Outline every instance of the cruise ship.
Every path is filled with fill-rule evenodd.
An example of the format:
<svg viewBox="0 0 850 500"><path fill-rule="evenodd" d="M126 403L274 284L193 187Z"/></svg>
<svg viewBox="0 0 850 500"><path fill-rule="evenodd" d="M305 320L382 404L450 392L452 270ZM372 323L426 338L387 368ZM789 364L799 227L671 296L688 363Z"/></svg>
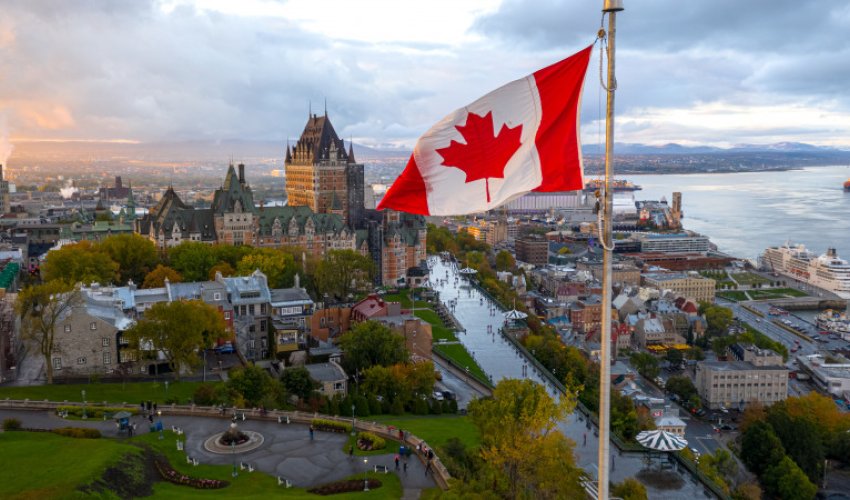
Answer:
<svg viewBox="0 0 850 500"><path fill-rule="evenodd" d="M761 258L761 265L765 269L794 278L816 287L830 291L842 298L850 299L850 265L847 260L839 258L834 248L828 249L825 254L819 256L808 250L802 244L792 245L786 242L783 246L767 248Z"/></svg>

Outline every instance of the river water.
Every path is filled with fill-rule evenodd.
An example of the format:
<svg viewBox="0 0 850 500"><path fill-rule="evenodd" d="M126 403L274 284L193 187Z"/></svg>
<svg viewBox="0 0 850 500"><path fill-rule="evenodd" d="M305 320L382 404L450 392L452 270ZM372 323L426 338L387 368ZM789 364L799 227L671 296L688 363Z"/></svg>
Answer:
<svg viewBox="0 0 850 500"><path fill-rule="evenodd" d="M658 200L664 195L669 202L675 190L683 193L684 228L707 235L723 251L738 257L754 259L767 247L781 244L788 240L805 244L812 251L823 253L827 247L837 247L840 256L850 259L850 193L845 193L842 188L843 181L850 179L850 166L828 166L778 172L666 175L643 175L623 176L642 186L643 190L634 193L637 200Z"/></svg>

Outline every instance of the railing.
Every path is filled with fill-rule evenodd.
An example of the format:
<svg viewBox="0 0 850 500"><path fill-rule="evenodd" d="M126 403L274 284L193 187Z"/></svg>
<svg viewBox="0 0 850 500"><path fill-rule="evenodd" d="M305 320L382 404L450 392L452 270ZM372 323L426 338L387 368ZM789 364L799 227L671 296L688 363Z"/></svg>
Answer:
<svg viewBox="0 0 850 500"><path fill-rule="evenodd" d="M258 408L248 409L217 407L213 406L181 405L158 405L158 409L165 415L230 419L235 415L242 415L246 418L270 422L309 424L317 418L349 423L357 430L371 432L393 441L400 441L414 451L423 464L427 463L427 456L419 451L420 445L426 445L425 441L407 432L400 432L397 428L374 422L337 416L329 416L316 413L276 410L264 411ZM8 398L0 401L0 408L33 411L56 411L59 406L84 406L89 409L101 407L137 409L138 405L129 403L115 404L88 402L84 403L65 401L61 402L25 400L14 400ZM448 480L452 477L436 454L432 462L433 479L442 490L448 490Z"/></svg>

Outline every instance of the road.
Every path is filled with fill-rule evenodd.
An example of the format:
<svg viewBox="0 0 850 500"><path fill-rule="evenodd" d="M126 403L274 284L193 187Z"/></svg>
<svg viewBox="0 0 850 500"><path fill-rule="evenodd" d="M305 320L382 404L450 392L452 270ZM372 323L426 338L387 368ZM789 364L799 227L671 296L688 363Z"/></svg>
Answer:
<svg viewBox="0 0 850 500"><path fill-rule="evenodd" d="M445 263L435 257L430 257L428 261L431 272L430 277L433 288L440 292L440 300L448 306L451 301L457 300L453 313L467 333L458 333L458 338L467 348L485 372L496 382L504 378L529 378L544 385L549 393L555 397L560 396L556 388L545 382L524 357L497 332L504 320L500 312L492 313L493 302L462 278L451 263ZM598 430L578 412L574 412L559 424L559 429L576 443L574 450L576 464L589 472L594 471L598 460ZM669 471L660 484L645 484L650 498L662 500L712 498L698 481L676 471ZM617 447L612 442L610 478L617 483L629 477L634 477L645 470L644 455L640 453L618 453ZM696 436L697 441L705 436Z"/></svg>

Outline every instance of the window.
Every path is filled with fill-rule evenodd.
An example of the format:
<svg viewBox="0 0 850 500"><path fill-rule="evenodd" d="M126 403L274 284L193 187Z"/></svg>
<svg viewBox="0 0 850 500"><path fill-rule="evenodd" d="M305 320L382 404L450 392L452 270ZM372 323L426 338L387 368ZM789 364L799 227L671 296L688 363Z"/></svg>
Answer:
<svg viewBox="0 0 850 500"><path fill-rule="evenodd" d="M109 352L103 352L103 363L104 365L111 364L111 353Z"/></svg>
<svg viewBox="0 0 850 500"><path fill-rule="evenodd" d="M102 347L109 347L110 343L110 342L109 338L104 337L103 339L102 337Z"/></svg>
<svg viewBox="0 0 850 500"><path fill-rule="evenodd" d="M255 340L253 339L252 338L249 342L249 347L250 349L254 349L255 347Z"/></svg>
<svg viewBox="0 0 850 500"><path fill-rule="evenodd" d="M91 322L90 325L90 330L97 330L97 323L95 322Z"/></svg>
<svg viewBox="0 0 850 500"><path fill-rule="evenodd" d="M77 358L77 363L78 365L82 365L86 364L87 361L85 357L81 357Z"/></svg>
<svg viewBox="0 0 850 500"><path fill-rule="evenodd" d="M225 320L229 320L230 318L230 313L231 312L228 311L224 312L224 318Z"/></svg>
<svg viewBox="0 0 850 500"><path fill-rule="evenodd" d="M66 324L65 326L64 324L64 332L70 332L72 331L71 326L70 324Z"/></svg>
<svg viewBox="0 0 850 500"><path fill-rule="evenodd" d="M53 366L54 370L61 370L62 367L61 358L53 358L52 363L53 361Z"/></svg>
<svg viewBox="0 0 850 500"><path fill-rule="evenodd" d="M260 325L260 330L261 332L265 332L266 330L266 322L265 320L261 320Z"/></svg>
<svg viewBox="0 0 850 500"><path fill-rule="evenodd" d="M214 300L218 301L221 300L221 294L218 292L217 292L213 294Z"/></svg>

